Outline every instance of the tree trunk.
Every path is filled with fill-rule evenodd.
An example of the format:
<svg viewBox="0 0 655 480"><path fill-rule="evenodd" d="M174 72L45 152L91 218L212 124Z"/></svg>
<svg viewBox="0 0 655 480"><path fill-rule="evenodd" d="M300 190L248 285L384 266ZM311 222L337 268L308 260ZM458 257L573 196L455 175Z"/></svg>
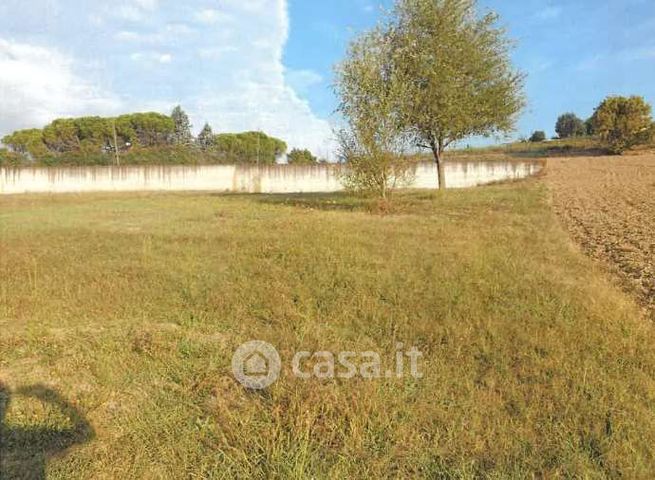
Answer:
<svg viewBox="0 0 655 480"><path fill-rule="evenodd" d="M120 160L118 143L116 125L115 121L114 119L112 126L113 124L113 133L114 141L115 155L116 165L120 165Z"/></svg>
<svg viewBox="0 0 655 480"><path fill-rule="evenodd" d="M432 149L438 173L438 189L442 190L446 188L445 167L442 155L442 148L434 142L432 144Z"/></svg>

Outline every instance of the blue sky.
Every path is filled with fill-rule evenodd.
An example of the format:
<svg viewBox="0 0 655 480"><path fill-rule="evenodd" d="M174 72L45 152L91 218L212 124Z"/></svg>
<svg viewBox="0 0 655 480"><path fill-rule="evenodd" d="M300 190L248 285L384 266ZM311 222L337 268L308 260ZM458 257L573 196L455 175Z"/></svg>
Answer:
<svg viewBox="0 0 655 480"><path fill-rule="evenodd" d="M190 114L197 131L208 120L217 131L263 130L287 140L291 146L307 146L326 157L332 149L331 138L336 102L331 89L333 65L341 59L350 38L375 23L384 4L373 0L116 0L1 0L0 15L0 135L19 128L39 127L58 117L85 115L110 115L132 111L154 110L167 113L179 102ZM514 56L517 66L528 74L527 89L529 103L516 135L543 128L551 136L558 113L574 111L585 118L606 94L640 94L655 103L655 2L651 0L570 1L506 0L481 0L482 7L497 11L512 38L518 41Z"/></svg>
<svg viewBox="0 0 655 480"><path fill-rule="evenodd" d="M597 105L608 94L642 94L651 103L655 103L655 0L575 0L552 2L540 0L484 0L479 3L483 9L490 9L500 14L501 21L517 44L513 56L516 64L527 76L528 106L519 123L515 136L526 135L537 129L542 129L554 136L554 126L558 115L567 111L573 111L583 118L590 116ZM285 64L294 69L308 69L321 74L323 81L303 90L315 113L328 116L334 109L335 101L330 91L331 66L340 59L352 35L374 24L382 7L391 3L362 0L333 0L329 2L311 2L303 0L290 0L291 33L285 55Z"/></svg>

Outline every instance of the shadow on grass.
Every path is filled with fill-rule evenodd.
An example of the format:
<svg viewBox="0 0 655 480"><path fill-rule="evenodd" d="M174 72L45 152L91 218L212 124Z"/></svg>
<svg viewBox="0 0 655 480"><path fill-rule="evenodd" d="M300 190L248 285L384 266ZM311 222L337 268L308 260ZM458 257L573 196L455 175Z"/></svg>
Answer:
<svg viewBox="0 0 655 480"><path fill-rule="evenodd" d="M11 400L12 392L0 382L0 479L21 479L40 480L46 478L46 466L49 458L63 453L72 446L82 444L91 440L94 436L93 428L80 412L62 397L59 393L42 385L36 385L20 389L12 393L16 397L30 398L38 400L48 407L65 416L69 426L57 427L51 424L42 426L13 427L6 424L5 419Z"/></svg>
<svg viewBox="0 0 655 480"><path fill-rule="evenodd" d="M371 198L353 196L345 193L303 193L299 194L257 195L257 201L264 204L280 206L287 206L312 210L337 211L361 211L370 209Z"/></svg>

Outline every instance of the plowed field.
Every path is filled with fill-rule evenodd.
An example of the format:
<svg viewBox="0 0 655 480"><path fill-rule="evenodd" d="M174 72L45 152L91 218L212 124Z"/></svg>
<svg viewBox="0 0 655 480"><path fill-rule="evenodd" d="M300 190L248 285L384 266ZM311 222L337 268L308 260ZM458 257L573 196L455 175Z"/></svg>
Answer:
<svg viewBox="0 0 655 480"><path fill-rule="evenodd" d="M549 159L546 177L553 194L554 207L573 236L588 254L606 263L621 276L627 287L634 291L645 306L655 315L655 154L630 157L597 157Z"/></svg>

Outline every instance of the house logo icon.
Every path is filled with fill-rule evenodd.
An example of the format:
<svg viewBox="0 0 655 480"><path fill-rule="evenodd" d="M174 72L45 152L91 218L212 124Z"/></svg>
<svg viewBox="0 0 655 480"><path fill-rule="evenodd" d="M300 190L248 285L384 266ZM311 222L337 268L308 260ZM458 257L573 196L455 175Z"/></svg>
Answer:
<svg viewBox="0 0 655 480"><path fill-rule="evenodd" d="M232 359L232 371L234 376L241 384L247 388L255 390L262 390L267 388L275 382L279 377L281 366L281 359L276 349L271 345L265 342L259 341L253 341L242 344L235 352Z"/></svg>

